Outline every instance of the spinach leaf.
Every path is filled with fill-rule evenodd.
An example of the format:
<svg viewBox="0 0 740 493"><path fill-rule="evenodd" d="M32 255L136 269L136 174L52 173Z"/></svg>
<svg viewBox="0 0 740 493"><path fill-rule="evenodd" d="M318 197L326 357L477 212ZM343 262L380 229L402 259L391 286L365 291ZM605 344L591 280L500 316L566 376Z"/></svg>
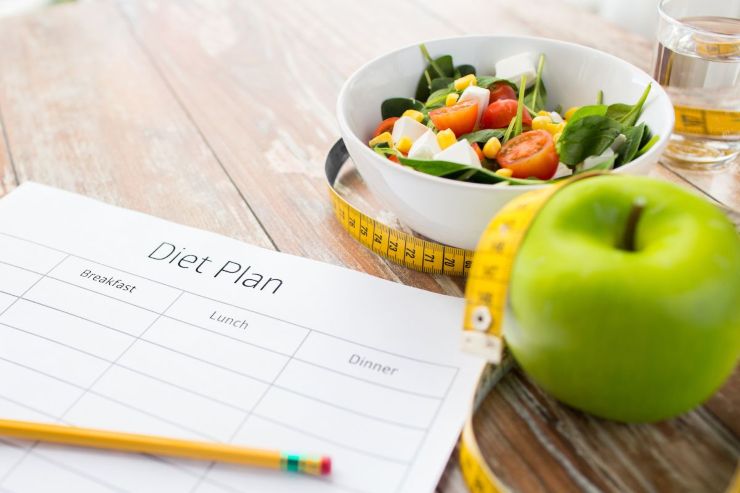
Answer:
<svg viewBox="0 0 740 493"><path fill-rule="evenodd" d="M637 154L637 157L641 156L647 152L659 139L659 135L652 135L648 142L643 145L640 149Z"/></svg>
<svg viewBox="0 0 740 493"><path fill-rule="evenodd" d="M548 183L544 181L533 179L519 179L500 176L485 168L470 166L458 163L443 161L412 159L402 156L398 156L400 163L411 168L424 173L445 178L476 183L491 184L497 183L505 181L514 184L537 184Z"/></svg>
<svg viewBox="0 0 740 493"><path fill-rule="evenodd" d="M542 78L542 73L545 59L544 54L540 54L538 62L535 84L525 92L524 104L535 113L545 109L547 93Z"/></svg>
<svg viewBox="0 0 740 493"><path fill-rule="evenodd" d="M648 84L639 99L634 105L630 105L622 103L611 104L607 109L606 116L612 118L621 123L626 127L630 127L634 126L641 113L643 107L651 88L651 84Z"/></svg>
<svg viewBox="0 0 740 493"><path fill-rule="evenodd" d="M600 105L589 105L580 107L571 117L568 121L568 125L578 120L587 116L595 115L604 116L607 110L607 106L599 104Z"/></svg>
<svg viewBox="0 0 740 493"><path fill-rule="evenodd" d="M428 109L432 109L440 107L445 105L446 99L447 96L455 91L451 84L450 86L439 89L432 92L424 105Z"/></svg>
<svg viewBox="0 0 740 493"><path fill-rule="evenodd" d="M465 139L472 144L472 143L476 142L481 143L486 143L490 138L495 137L502 139L504 135L504 131L500 129L484 129L476 131L460 136L457 140Z"/></svg>
<svg viewBox="0 0 740 493"><path fill-rule="evenodd" d="M430 87L430 91L433 92L444 89L453 90L453 85L454 79L446 77L439 77L441 78L434 79Z"/></svg>
<svg viewBox="0 0 740 493"><path fill-rule="evenodd" d="M419 46L422 54L428 63L418 82L415 95L415 99L422 101L427 99L430 95L432 82L436 79L443 77L450 78L454 76L454 66L452 57L449 55L443 55L433 60L424 44Z"/></svg>
<svg viewBox="0 0 740 493"><path fill-rule="evenodd" d="M601 154L614 140L620 133L622 127L620 123L610 118L600 115L590 115L575 121L569 121L558 141L558 149L560 157L560 161L571 167L583 162L589 156Z"/></svg>
<svg viewBox="0 0 740 493"><path fill-rule="evenodd" d="M381 105L381 116L383 120L392 117L400 117L407 109L412 109L420 111L424 109L424 104L412 98L391 98L384 101Z"/></svg>
<svg viewBox="0 0 740 493"><path fill-rule="evenodd" d="M464 64L457 67L456 67L455 71L458 78L467 75L471 74L475 75L476 74L476 70L474 66L469 64Z"/></svg>
<svg viewBox="0 0 740 493"><path fill-rule="evenodd" d="M646 127L645 123L638 124L639 125L625 129L624 134L627 138L626 142L622 145L618 151L618 157L616 163L617 167L630 162L634 159L639 149Z"/></svg>

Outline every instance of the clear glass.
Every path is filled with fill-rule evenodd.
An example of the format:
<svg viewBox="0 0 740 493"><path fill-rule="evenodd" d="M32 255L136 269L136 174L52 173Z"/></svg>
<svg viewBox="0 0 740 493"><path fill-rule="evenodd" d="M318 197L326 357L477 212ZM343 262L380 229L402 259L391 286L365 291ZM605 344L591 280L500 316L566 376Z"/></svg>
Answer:
<svg viewBox="0 0 740 493"><path fill-rule="evenodd" d="M668 92L676 111L676 125L665 155L671 165L696 169L714 169L724 167L740 153L740 0L660 0L659 7L658 43L654 66L654 77Z"/></svg>

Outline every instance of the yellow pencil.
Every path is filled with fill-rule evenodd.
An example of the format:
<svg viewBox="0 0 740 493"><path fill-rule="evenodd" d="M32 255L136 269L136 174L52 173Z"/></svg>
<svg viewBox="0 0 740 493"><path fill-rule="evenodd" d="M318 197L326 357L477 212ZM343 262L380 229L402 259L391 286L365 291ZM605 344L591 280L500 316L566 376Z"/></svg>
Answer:
<svg viewBox="0 0 740 493"><path fill-rule="evenodd" d="M180 457L191 459L235 463L245 465L303 473L320 476L327 475L331 473L331 459L327 456L311 456L268 450L252 449L227 444L200 442L156 436L133 434L42 423L0 419L0 436L110 450Z"/></svg>

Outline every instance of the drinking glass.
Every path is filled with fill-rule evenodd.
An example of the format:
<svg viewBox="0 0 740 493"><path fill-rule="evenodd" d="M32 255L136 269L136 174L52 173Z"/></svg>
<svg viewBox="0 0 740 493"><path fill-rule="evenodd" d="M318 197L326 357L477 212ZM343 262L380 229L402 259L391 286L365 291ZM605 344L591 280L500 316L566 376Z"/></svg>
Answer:
<svg viewBox="0 0 740 493"><path fill-rule="evenodd" d="M659 7L658 44L654 66L654 77L668 92L676 111L676 125L665 155L670 165L695 169L714 169L724 167L740 153L740 0L660 0Z"/></svg>

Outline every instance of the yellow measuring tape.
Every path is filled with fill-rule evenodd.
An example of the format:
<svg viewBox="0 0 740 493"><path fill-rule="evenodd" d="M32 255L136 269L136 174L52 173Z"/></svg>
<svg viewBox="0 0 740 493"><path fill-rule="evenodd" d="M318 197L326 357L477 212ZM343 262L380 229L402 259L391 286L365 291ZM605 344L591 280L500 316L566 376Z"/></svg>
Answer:
<svg viewBox="0 0 740 493"><path fill-rule="evenodd" d="M740 111L722 110L714 110L688 106L674 105L675 115L675 124L674 131L678 133L719 137L735 137L740 136Z"/></svg>
<svg viewBox="0 0 740 493"><path fill-rule="evenodd" d="M510 276L516 253L529 226L540 209L555 192L573 181L592 176L596 173L584 173L573 179L521 195L504 206L493 219L484 233L475 252L436 243L390 227L370 217L357 209L340 196L333 187L341 167L349 157L344 143L340 140L330 151L326 164L326 172L330 194L336 217L350 235L377 254L403 266L423 272L452 275L468 275L463 336L463 347L468 351L484 356L489 362L480 378L472 407L474 411L497 382L513 366L513 359L503 355L503 324L507 304L506 300ZM460 467L469 489L475 493L490 493L507 491L492 472L481 455L473 430L473 411L471 413L462 432L460 443Z"/></svg>

